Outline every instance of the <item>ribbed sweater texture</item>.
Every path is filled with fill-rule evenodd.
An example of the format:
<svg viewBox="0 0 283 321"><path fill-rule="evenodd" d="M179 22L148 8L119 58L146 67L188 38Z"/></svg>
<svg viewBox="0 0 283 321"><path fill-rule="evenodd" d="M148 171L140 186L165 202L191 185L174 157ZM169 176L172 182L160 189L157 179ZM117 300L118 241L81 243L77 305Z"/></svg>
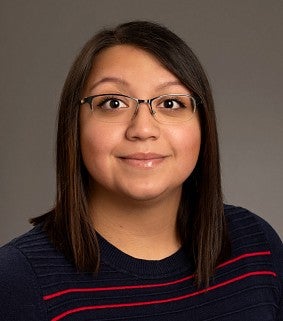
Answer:
<svg viewBox="0 0 283 321"><path fill-rule="evenodd" d="M232 256L218 266L212 281L207 289L199 289L195 286L192 262L183 249L165 259L154 261L137 259L127 255L98 235L101 254L101 264L98 274L81 273L57 251L49 241L41 226L37 226L27 233L15 239L0 249L0 321L108 321L112 320L165 321L206 321L210 320L249 321L260 321L283 320L282 296L283 270L283 249L281 240L274 231L264 220L242 208L225 205L225 214L227 219L232 247Z"/></svg>

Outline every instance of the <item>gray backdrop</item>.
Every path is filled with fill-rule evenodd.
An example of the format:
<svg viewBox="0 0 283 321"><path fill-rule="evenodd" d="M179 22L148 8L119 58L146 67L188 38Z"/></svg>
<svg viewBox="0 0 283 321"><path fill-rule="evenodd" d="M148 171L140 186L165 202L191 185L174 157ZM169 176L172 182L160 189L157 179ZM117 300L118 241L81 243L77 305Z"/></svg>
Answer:
<svg viewBox="0 0 283 321"><path fill-rule="evenodd" d="M79 1L55 0L0 0L0 83L1 99L0 142L1 146L0 171L1 179L0 244L29 229L27 219L49 210L54 203L55 183L54 149L55 143L55 126L57 103L66 74L75 55L87 39L101 27L133 19L147 19L163 23L186 40L198 55L208 73L214 92L219 127L224 194L226 202L243 206L257 213L271 223L282 237L283 233L282 209L283 153L282 145L283 133L283 62L283 39L282 34L283 0L209 0L205 1L117 0L109 1L83 0Z"/></svg>

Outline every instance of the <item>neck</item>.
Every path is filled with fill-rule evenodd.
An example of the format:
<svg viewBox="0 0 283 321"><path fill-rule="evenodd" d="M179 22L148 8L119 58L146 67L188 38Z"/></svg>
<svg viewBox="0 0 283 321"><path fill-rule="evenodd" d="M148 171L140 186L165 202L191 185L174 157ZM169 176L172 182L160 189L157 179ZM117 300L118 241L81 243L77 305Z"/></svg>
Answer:
<svg viewBox="0 0 283 321"><path fill-rule="evenodd" d="M122 251L127 254L140 259L157 260L165 258L176 252L180 247L180 241L177 234L176 225L177 213L182 189L178 189L168 197L163 199L148 200L146 201L124 199L118 195L97 192L93 193L90 202L90 209L92 216L94 227L105 239Z"/></svg>

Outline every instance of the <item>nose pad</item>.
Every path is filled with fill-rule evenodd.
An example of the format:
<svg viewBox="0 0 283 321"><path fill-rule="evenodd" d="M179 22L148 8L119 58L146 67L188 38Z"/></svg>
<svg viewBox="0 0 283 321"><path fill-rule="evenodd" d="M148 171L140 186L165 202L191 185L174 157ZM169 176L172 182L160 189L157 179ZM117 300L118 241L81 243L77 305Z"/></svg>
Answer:
<svg viewBox="0 0 283 321"><path fill-rule="evenodd" d="M141 105L142 103L147 105L148 108L151 115L154 116L156 113L157 112L153 110L151 105L150 100L145 100L139 99L138 98L137 103L136 109L134 113L133 118L135 118L137 114L140 107L140 103Z"/></svg>
<svg viewBox="0 0 283 321"><path fill-rule="evenodd" d="M155 112L151 108L149 100L136 100L137 104L135 112L126 130L126 135L127 139L132 140L145 140L150 139L157 140L160 135L160 129L156 120L154 116ZM141 110L138 116L138 109L147 106L140 106L141 103L149 105L147 107L150 110ZM154 119L151 119L152 115Z"/></svg>

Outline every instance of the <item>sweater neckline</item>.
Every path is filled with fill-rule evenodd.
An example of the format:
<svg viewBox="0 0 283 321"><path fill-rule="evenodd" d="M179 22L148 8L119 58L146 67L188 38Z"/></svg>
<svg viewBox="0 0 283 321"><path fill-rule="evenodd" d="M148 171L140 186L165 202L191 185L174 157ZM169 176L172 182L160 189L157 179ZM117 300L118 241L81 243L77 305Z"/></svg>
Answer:
<svg viewBox="0 0 283 321"><path fill-rule="evenodd" d="M167 257L163 259L159 260L151 260L139 259L131 256L123 252L108 241L98 233L97 234L100 250L101 262L110 266L118 271L131 274L141 278L157 278L169 276L179 275L186 272L193 273L192 261L189 256L185 250L182 246L178 251Z"/></svg>

